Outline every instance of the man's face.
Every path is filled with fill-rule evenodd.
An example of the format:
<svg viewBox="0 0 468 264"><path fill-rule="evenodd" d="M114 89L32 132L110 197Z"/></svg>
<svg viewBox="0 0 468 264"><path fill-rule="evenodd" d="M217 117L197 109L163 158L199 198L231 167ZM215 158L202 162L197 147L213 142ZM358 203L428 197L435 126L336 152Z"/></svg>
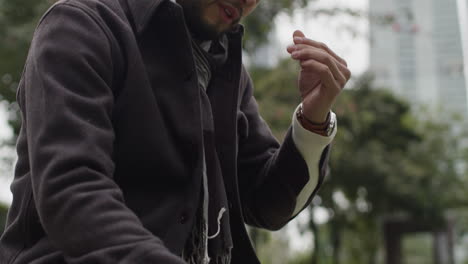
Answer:
<svg viewBox="0 0 468 264"><path fill-rule="evenodd" d="M188 26L192 32L197 38L204 39L214 39L223 33L230 30L233 26L237 25L242 18L250 14L258 4L260 0L176 0L183 7L186 20Z"/></svg>

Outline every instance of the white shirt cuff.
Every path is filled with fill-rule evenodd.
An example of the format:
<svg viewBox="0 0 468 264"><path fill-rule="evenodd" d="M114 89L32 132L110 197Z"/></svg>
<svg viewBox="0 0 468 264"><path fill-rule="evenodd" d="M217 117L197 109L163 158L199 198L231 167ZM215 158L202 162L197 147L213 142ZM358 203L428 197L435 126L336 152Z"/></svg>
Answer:
<svg viewBox="0 0 468 264"><path fill-rule="evenodd" d="M296 206L293 215L296 215L303 208L318 185L319 175L319 167L320 159L324 150L333 140L337 132L336 114L331 111L331 118L335 123L334 129L329 137L323 136L312 132L302 127L296 116L296 112L298 111L300 104L296 109L293 115L292 126L292 135L295 145L304 159L307 165L309 174L309 179L307 183L303 188L297 197Z"/></svg>

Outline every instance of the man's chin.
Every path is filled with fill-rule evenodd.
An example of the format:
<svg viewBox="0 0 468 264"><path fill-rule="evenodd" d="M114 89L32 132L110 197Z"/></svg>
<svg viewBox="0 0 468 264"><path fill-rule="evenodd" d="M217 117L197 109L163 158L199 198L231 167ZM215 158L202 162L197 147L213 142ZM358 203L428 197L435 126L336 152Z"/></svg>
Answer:
<svg viewBox="0 0 468 264"><path fill-rule="evenodd" d="M217 39L222 35L232 29L232 27L221 28L211 25L203 24L205 25L201 25L193 26L190 29L195 38L202 40L213 40Z"/></svg>
<svg viewBox="0 0 468 264"><path fill-rule="evenodd" d="M192 33L195 38L201 40L214 40L219 38L222 33L222 32L215 30L193 30Z"/></svg>

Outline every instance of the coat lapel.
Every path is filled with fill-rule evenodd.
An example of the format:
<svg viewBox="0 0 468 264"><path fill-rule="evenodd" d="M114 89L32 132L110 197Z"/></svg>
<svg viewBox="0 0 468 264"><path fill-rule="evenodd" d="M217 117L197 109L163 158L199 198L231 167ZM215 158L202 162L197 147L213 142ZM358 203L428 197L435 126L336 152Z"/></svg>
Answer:
<svg viewBox="0 0 468 264"><path fill-rule="evenodd" d="M150 82L153 89L154 96L169 131L173 131L170 136L185 159L187 164L195 174L200 174L199 170L202 160L202 137L200 103L200 98L193 58L190 36L185 24L181 7L166 0L158 8L149 22L147 30L143 32L139 39L139 44Z"/></svg>
<svg viewBox="0 0 468 264"><path fill-rule="evenodd" d="M242 34L238 32L229 34L229 57L223 67L219 68L213 76L211 87L209 93L214 119L216 146L223 174L226 190L231 202L237 203L238 194L236 174L237 166L236 162L237 158L237 122L236 117L238 108L237 103L239 95L239 82L240 78L242 61L241 50L241 42Z"/></svg>
<svg viewBox="0 0 468 264"><path fill-rule="evenodd" d="M128 12L131 22L134 27L134 29L138 35L142 34L146 28L153 15L160 5L164 2L170 0L121 0L125 5L126 9L130 12Z"/></svg>

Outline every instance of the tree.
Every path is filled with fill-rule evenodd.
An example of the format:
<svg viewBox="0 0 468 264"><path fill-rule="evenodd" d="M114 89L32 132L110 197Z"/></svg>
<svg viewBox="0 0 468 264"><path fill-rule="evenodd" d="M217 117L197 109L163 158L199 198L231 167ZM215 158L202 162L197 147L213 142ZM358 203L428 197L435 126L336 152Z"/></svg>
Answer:
<svg viewBox="0 0 468 264"><path fill-rule="evenodd" d="M334 107L339 119L339 132L334 142L331 159L331 172L320 192L321 202L320 206L331 212L330 219L325 226L317 226L312 217L309 227L314 231L320 250L315 251L315 260L320 255L320 263L338 263L346 256L346 263L375 263L378 252L382 245L382 222L387 216L398 215L419 221L430 221L436 225L442 225L450 208L455 208L455 213L460 214L459 208L467 208L468 196L465 191L468 186L466 156L466 148L460 142L460 138L467 138L462 129L454 130L450 125L454 121L436 122L427 118L428 114L422 113L420 119L412 110L408 103L383 89L377 89L372 86L372 79L368 76L364 76L354 81L353 87L344 91ZM295 88L298 65L284 60L276 69L253 69L253 76L256 86L256 94L262 114L273 127L275 134L281 137L291 122L291 111L299 102L299 95Z"/></svg>
<svg viewBox="0 0 468 264"><path fill-rule="evenodd" d="M382 222L386 217L396 215L422 222L431 222L435 227L443 226L449 209L466 207L468 199L465 191L467 187L465 149L458 141L466 135L456 133L451 129L450 122L445 123L428 120L420 120L411 112L409 104L383 90L372 89L372 84L369 78L365 77L356 83L354 88L346 92L338 101L335 109L340 118L340 132L336 138L331 161L331 174L320 194L324 201L322 205L333 212L333 216L328 223L331 239L334 243L335 263L340 263L340 255L346 258L348 264L353 258L356 263L376 263L376 254L383 245L375 242L382 241ZM339 193L349 205L345 206L337 197ZM336 241L344 241L348 243L337 243Z"/></svg>
<svg viewBox="0 0 468 264"><path fill-rule="evenodd" d="M0 234L2 233L4 228L6 224L7 214L8 207L0 204Z"/></svg>
<svg viewBox="0 0 468 264"><path fill-rule="evenodd" d="M12 1L4 0L0 0L0 38L2 41L0 44L0 67L0 101L6 101L9 105L8 109L10 113L10 124L14 129L16 135L19 130L19 123L18 108L15 102L16 91L21 75L34 29L42 13L55 1L51 0L18 0Z"/></svg>

